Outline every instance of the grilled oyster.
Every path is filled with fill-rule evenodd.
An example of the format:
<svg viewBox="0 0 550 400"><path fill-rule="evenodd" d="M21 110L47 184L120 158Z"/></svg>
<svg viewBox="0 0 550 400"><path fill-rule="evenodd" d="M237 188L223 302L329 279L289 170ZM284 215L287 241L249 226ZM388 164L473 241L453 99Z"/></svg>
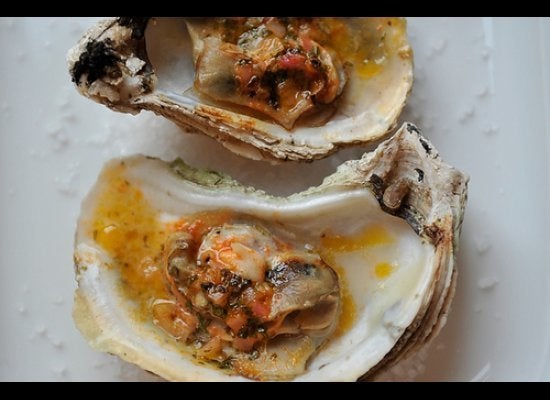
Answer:
<svg viewBox="0 0 550 400"><path fill-rule="evenodd" d="M467 190L467 176L444 163L432 145L410 124L406 124L391 138L381 144L375 152L345 163L319 186L285 198L270 196L217 173L195 170L179 160L169 163L139 155L110 161L83 203L77 229L75 255L78 286L75 297L74 318L79 329L94 348L112 353L170 380L354 380L368 377L427 343L445 323L456 280L455 260Z"/></svg>
<svg viewBox="0 0 550 400"><path fill-rule="evenodd" d="M117 111L136 113L143 109L151 110L170 119L193 132L199 131L217 139L232 151L251 159L292 160L311 160L325 157L340 147L360 143L369 143L379 139L393 128L412 86L412 53L406 37L406 21L400 18L148 18L110 18L91 28L68 55L70 73L79 91L84 95Z"/></svg>

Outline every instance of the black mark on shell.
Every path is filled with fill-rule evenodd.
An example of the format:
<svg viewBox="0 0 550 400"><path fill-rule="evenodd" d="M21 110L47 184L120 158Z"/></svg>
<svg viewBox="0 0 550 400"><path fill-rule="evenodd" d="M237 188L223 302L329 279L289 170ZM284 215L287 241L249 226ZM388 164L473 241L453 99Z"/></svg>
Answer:
<svg viewBox="0 0 550 400"><path fill-rule="evenodd" d="M414 132L418 134L419 135L421 134L420 130L414 125L409 123L408 125L407 123L407 128L409 131L410 132Z"/></svg>
<svg viewBox="0 0 550 400"><path fill-rule="evenodd" d="M372 186L373 191L377 199L379 200L382 198L384 190L384 183L382 178L376 174L373 173L370 177L369 180Z"/></svg>
<svg viewBox="0 0 550 400"><path fill-rule="evenodd" d="M408 190L404 191L398 189L398 192L402 192L403 196L400 201L396 201L393 207L387 205L384 200L384 195L387 188L391 189L392 185L390 181L388 186L381 177L374 173L370 176L369 180L373 193L377 199L382 209L389 214L394 215L403 219L410 225L417 234L421 235L424 218L416 209L416 208L406 201L405 196L408 195Z"/></svg>
<svg viewBox="0 0 550 400"><path fill-rule="evenodd" d="M119 57L112 48L112 43L110 39L106 39L105 41L99 41L93 40L86 44L86 51L80 54L79 60L74 65L71 72L72 76L72 81L79 85L82 74L87 74L87 83L88 85L107 74L112 69L116 67L116 63L120 61Z"/></svg>
<svg viewBox="0 0 550 400"><path fill-rule="evenodd" d="M118 22L121 26L128 27L132 30L131 38L139 40L143 38L145 33L145 29L150 18L151 17L119 17Z"/></svg>
<svg viewBox="0 0 550 400"><path fill-rule="evenodd" d="M416 173L417 171L418 177L418 182L422 182L424 178L424 174L423 170L419 169L420 168L415 168Z"/></svg>
<svg viewBox="0 0 550 400"><path fill-rule="evenodd" d="M431 154L431 147L428 143L424 138L420 137L419 139L421 144L425 150L427 154Z"/></svg>

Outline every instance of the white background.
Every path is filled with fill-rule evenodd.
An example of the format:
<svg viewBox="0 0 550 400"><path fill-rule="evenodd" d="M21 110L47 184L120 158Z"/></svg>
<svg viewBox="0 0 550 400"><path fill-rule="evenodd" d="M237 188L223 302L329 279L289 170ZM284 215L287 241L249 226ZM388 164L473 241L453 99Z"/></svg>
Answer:
<svg viewBox="0 0 550 400"><path fill-rule="evenodd" d="M550 130L550 19L453 18L409 19L409 34L415 55L416 79L412 95L401 121L409 120L419 125L449 163L470 174L469 200L464 221L458 265L460 270L457 292L448 323L432 346L385 375L383 379L452 380L550 380L550 334L549 187L548 162ZM329 158L309 164L272 165L237 158L208 137L183 134L171 123L144 111L137 117L115 113L78 95L66 70L65 53L97 18L63 18L13 19L1 18L0 27L0 245L0 380L122 380L155 379L136 367L90 349L74 327L71 316L72 294L75 287L72 257L73 236L81 199L94 181L103 163L111 157L141 152L168 159L181 155L189 164L223 170L243 182L282 196L317 184L344 160L359 157L364 149L347 149Z"/></svg>

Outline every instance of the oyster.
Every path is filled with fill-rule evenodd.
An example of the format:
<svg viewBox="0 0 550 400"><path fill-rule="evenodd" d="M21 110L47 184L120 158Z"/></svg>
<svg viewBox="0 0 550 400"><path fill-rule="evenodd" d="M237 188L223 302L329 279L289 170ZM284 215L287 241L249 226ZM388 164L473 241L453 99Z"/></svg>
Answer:
<svg viewBox="0 0 550 400"><path fill-rule="evenodd" d="M76 234L75 257L78 286L75 296L74 318L78 327L93 348L115 354L169 380L363 380L424 345L439 332L446 320L456 281L455 261L467 191L467 176L444 163L434 148L412 124L405 124L396 134L361 159L346 162L320 185L282 199L240 184L223 174L193 169L179 160L170 163L138 155L109 162L83 203Z"/></svg>
<svg viewBox="0 0 550 400"><path fill-rule="evenodd" d="M394 127L412 85L412 53L406 37L406 21L401 18L159 18L110 18L91 28L68 55L69 69L78 90L84 95L117 111L135 113L145 109L167 117L192 132L200 131L218 140L233 152L252 159L289 160L311 160L324 157L341 147L361 143L371 143L381 138Z"/></svg>

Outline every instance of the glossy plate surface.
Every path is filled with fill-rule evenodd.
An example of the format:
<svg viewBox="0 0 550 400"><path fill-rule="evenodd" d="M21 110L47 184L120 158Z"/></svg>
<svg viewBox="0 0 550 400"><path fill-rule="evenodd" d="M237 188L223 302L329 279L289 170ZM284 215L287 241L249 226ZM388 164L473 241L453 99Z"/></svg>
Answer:
<svg viewBox="0 0 550 400"><path fill-rule="evenodd" d="M415 54L416 82L401 122L409 119L423 129L448 163L470 174L469 199L462 232L457 293L447 325L431 347L394 368L381 378L391 380L550 380L550 250L549 241L550 61L550 19L454 18L409 19L409 35ZM73 237L81 200L91 186L105 161L115 156L142 153L171 160L180 154L191 165L222 170L244 183L284 196L317 184L344 160L359 157L365 148L348 149L311 164L286 164L277 166L238 158L204 135L182 135L176 126L146 111L135 117L113 112L80 96L71 84L65 61L65 53L97 18L0 18L0 121L0 319L0 380L150 380L156 378L117 358L92 351L77 331L71 319L72 297L75 285L72 256Z"/></svg>

